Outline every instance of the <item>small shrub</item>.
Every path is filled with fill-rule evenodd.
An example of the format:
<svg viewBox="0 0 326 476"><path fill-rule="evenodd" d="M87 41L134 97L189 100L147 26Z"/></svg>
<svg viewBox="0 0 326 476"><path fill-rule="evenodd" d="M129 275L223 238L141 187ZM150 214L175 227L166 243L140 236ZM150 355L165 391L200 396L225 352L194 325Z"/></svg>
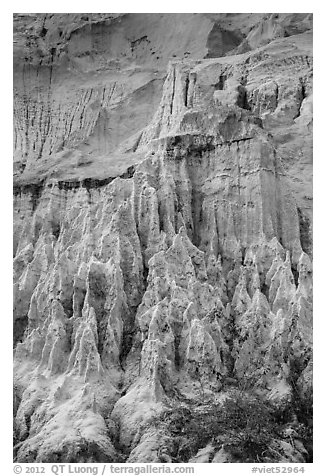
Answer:
<svg viewBox="0 0 326 476"><path fill-rule="evenodd" d="M174 462L186 462L197 453L199 449L205 447L209 442L213 442L217 451L223 445L226 450L242 462L271 461L276 457L270 453L269 446L273 439L279 437L281 432L281 425L275 416L273 407L262 399L245 394L237 393L219 404L213 403L206 405L196 406L176 404L158 417L153 423L160 426L164 426L165 432L170 434L172 439L172 457Z"/></svg>

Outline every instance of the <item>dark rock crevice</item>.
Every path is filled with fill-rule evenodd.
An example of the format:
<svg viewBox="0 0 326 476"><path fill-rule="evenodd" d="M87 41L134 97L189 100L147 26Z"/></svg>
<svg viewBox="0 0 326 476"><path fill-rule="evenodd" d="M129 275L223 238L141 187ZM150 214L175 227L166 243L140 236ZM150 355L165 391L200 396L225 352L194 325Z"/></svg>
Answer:
<svg viewBox="0 0 326 476"><path fill-rule="evenodd" d="M28 317L26 314L25 316L19 317L15 320L13 325L13 329L14 347L16 347L17 343L22 342L24 339L25 330L27 329L28 325Z"/></svg>
<svg viewBox="0 0 326 476"><path fill-rule="evenodd" d="M215 22L208 36L206 46L208 51L205 58L217 58L223 56L228 52L234 49L239 46L243 39L243 37L240 32L236 31L226 30L221 27L218 22Z"/></svg>
<svg viewBox="0 0 326 476"><path fill-rule="evenodd" d="M312 254L312 236L311 223L309 219L303 212L300 208L297 208L299 220L300 236L300 240L302 249L309 255L311 256Z"/></svg>

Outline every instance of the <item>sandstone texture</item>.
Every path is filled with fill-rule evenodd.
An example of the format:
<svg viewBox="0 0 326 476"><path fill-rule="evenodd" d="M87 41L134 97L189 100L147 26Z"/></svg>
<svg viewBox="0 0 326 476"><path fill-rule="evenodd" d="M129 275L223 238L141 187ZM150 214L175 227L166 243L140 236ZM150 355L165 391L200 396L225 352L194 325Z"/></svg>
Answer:
<svg viewBox="0 0 326 476"><path fill-rule="evenodd" d="M14 457L17 462L249 462L257 454L260 462L311 462L312 309L312 14L14 14ZM220 422L220 433L205 431L194 444L196 420L231 414L243 402L248 415L240 433L236 431L239 420L229 418L231 429ZM239 454L234 451L236 433L247 437L246 430L258 439ZM270 434L258 429L250 410L271 416Z"/></svg>

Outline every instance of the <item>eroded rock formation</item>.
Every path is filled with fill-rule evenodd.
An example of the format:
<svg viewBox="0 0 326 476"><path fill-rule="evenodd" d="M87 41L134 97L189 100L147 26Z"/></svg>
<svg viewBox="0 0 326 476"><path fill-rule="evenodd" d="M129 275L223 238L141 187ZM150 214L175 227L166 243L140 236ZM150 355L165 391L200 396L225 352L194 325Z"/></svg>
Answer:
<svg viewBox="0 0 326 476"><path fill-rule="evenodd" d="M309 401L312 382L312 279L311 214L312 82L311 19L309 15L184 15L184 37L162 35L168 21L173 34L177 14L104 15L55 15L16 17L15 94L15 145L14 218L15 456L18 462L90 462L119 461L140 462L179 461L167 434L158 423L161 413L179 401L193 405L223 400L234 387L249 395L254 392L280 408L290 408L293 414L284 426L301 418L295 402ZM308 449L283 438L274 443L274 461L306 462ZM235 462L225 448L211 442L186 461ZM193 37L194 24L199 34Z"/></svg>

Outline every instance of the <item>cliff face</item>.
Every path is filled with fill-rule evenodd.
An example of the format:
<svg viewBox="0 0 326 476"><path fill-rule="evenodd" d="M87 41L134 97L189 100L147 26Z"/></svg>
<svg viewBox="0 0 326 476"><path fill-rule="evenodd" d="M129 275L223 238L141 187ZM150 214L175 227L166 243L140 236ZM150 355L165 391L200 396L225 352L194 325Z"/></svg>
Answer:
<svg viewBox="0 0 326 476"><path fill-rule="evenodd" d="M186 453L180 450L191 431L172 430L164 416L168 410L195 412L218 405L223 414L223 401L242 397L261 399L273 408L273 422L282 432L268 441L273 453L261 457L261 461L309 461L310 450L308 438L312 376L312 253L311 230L312 92L312 20L309 14L125 14L45 15L15 16L14 97L15 140L14 217L15 459L21 462L189 461L206 462L250 461L250 451L236 456L231 443L225 446L227 430L218 437L209 434Z"/></svg>

